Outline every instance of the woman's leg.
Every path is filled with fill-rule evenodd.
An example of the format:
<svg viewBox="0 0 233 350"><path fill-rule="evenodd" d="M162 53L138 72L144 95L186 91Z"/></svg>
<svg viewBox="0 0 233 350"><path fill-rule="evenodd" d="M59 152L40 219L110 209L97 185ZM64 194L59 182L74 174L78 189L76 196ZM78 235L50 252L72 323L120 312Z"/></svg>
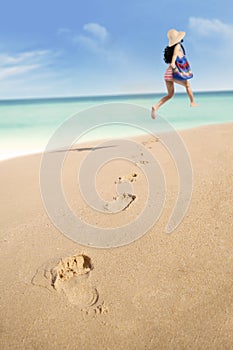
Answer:
<svg viewBox="0 0 233 350"><path fill-rule="evenodd" d="M174 82L183 86L186 88L186 91L189 97L190 101L190 105L191 107L195 107L199 105L194 101L194 99L193 92L192 92L190 84L188 80L181 81L177 80L174 80Z"/></svg>
<svg viewBox="0 0 233 350"><path fill-rule="evenodd" d="M156 114L159 108L166 102L174 96L174 85L173 81L169 81L165 80L168 93L168 94L161 99L160 99L156 105L152 106L152 111L151 116L154 120L156 118Z"/></svg>

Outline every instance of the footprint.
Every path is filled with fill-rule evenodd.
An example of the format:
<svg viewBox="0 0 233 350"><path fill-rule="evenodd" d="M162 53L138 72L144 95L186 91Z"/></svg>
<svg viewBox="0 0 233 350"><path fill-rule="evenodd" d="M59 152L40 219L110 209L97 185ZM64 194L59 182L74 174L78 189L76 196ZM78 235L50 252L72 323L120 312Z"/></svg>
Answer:
<svg viewBox="0 0 233 350"><path fill-rule="evenodd" d="M104 209L109 212L112 213L116 213L120 211L123 211L129 207L132 202L136 199L136 196L128 193L124 193L120 195L119 196L113 197L113 201L109 202L108 203L104 205Z"/></svg>
<svg viewBox="0 0 233 350"><path fill-rule="evenodd" d="M59 261L58 265L54 267L51 271L52 279L52 285L55 289L59 289L59 284L65 281L67 281L77 276L82 275L88 274L93 268L92 263L91 265L91 260L88 256L84 255L74 255L74 256L63 258Z"/></svg>
<svg viewBox="0 0 233 350"><path fill-rule="evenodd" d="M149 163L149 161L145 160L140 160L139 163L144 165Z"/></svg>
<svg viewBox="0 0 233 350"><path fill-rule="evenodd" d="M129 181L130 182L135 182L138 176L138 174L137 173L133 173L122 177L119 177L117 181L115 181L115 184L119 184L123 182Z"/></svg>
<svg viewBox="0 0 233 350"><path fill-rule="evenodd" d="M66 296L70 303L84 307L88 307L93 305L97 302L99 297L98 290L92 286L89 280L89 276L93 266L89 257L85 255L75 255L70 257L62 258L56 266L50 270L51 276L51 284L54 289L59 292L63 292Z"/></svg>
<svg viewBox="0 0 233 350"><path fill-rule="evenodd" d="M142 142L142 143L144 146L149 145L152 143L157 142L159 142L159 138L154 136L153 138L149 138L148 140ZM151 149L152 147L151 146L147 147Z"/></svg>
<svg viewBox="0 0 233 350"><path fill-rule="evenodd" d="M104 210L105 210L111 213L115 213L126 210L136 198L136 196L132 194L133 190L131 183L136 181L136 179L138 175L135 173L133 173L122 177L118 177L118 180L114 182L117 186L117 191L118 195L113 197L112 201L105 204L104 205Z"/></svg>
<svg viewBox="0 0 233 350"><path fill-rule="evenodd" d="M105 314L109 312L109 308L105 305L105 302L100 303L102 304L97 305L97 306L94 310L95 314L101 314L99 315Z"/></svg>

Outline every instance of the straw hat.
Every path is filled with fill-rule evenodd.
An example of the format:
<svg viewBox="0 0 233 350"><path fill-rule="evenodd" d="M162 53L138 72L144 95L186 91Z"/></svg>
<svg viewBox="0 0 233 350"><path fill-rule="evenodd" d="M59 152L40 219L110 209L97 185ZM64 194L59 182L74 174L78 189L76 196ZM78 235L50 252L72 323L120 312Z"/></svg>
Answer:
<svg viewBox="0 0 233 350"><path fill-rule="evenodd" d="M179 32L174 29L172 29L168 31L167 36L169 40L169 42L168 46L170 47L180 42L184 37L186 33L184 32Z"/></svg>

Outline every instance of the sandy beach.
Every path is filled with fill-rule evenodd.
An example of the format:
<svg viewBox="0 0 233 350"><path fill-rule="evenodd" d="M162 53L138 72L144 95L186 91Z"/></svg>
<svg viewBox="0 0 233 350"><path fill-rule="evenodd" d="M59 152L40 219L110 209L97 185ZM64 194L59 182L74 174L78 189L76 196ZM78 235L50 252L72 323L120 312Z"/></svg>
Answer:
<svg viewBox="0 0 233 350"><path fill-rule="evenodd" d="M233 349L233 201L233 144L232 140L233 124L214 125L179 131L189 153L193 171L193 189L191 202L187 213L180 225L170 235L164 232L177 197L178 181L176 168L171 158L159 139L147 136L136 139L142 148L152 153L160 163L166 178L166 201L159 220L139 239L127 245L111 249L100 249L84 246L68 238L55 227L47 215L41 199L39 176L42 155L33 155L0 162L1 209L0 228L1 263L0 326L0 349L7 349L117 349ZM131 184L135 198L126 209L114 214L94 212L82 198L77 183L77 167L89 153L98 152L94 143L75 149L67 157L63 171L63 187L69 204L75 213L91 224L101 227L113 227L125 225L136 218L146 204L147 183L143 172L137 165L123 160L116 160L103 166L96 177L96 186L101 197L110 202L116 194L116 184L123 180ZM142 158L141 163L148 161Z"/></svg>

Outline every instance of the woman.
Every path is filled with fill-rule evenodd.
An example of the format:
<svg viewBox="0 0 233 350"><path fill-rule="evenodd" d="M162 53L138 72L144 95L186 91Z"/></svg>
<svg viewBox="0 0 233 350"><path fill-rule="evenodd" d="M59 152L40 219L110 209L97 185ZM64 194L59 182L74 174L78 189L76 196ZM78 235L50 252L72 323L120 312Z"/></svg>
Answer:
<svg viewBox="0 0 233 350"><path fill-rule="evenodd" d="M156 105L152 106L152 118L155 119L158 110L163 104L174 96L174 82L179 84L185 87L190 100L190 106L195 107L199 105L194 101L194 97L188 80L193 77L190 67L187 60L185 56L185 51L183 45L181 44L186 33L184 32L179 32L174 29L170 29L167 34L169 41L168 45L164 51L164 61L169 64L169 65L164 75L164 77L168 93L168 94L161 99Z"/></svg>

